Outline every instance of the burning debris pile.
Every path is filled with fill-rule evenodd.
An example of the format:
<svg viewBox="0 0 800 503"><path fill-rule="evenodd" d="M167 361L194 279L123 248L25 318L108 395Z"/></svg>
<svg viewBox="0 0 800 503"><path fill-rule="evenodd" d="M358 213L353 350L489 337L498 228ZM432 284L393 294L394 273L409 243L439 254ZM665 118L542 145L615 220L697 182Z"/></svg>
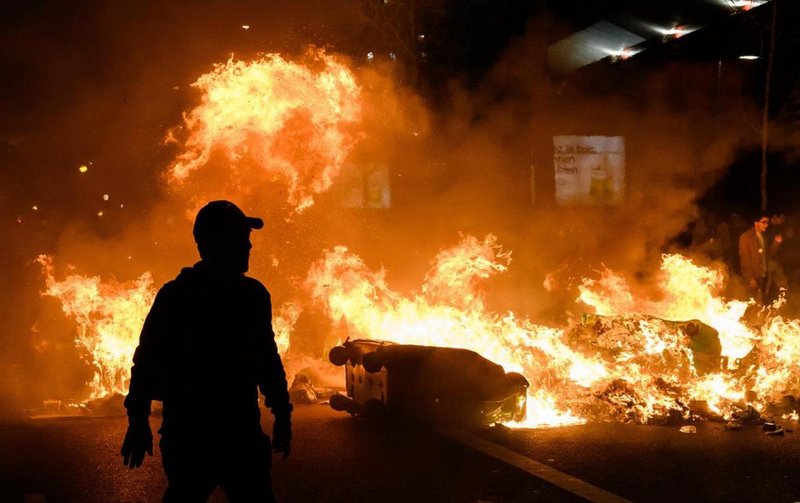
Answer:
<svg viewBox="0 0 800 503"><path fill-rule="evenodd" d="M693 319L675 322L647 314L607 315L589 314L565 329L541 326L510 313L500 314L487 310L481 282L507 269L511 254L504 252L491 234L482 240L466 235L458 245L437 255L419 294L404 296L388 288L384 271L371 271L361 259L342 247L331 250L311 266L305 284L310 300L323 308L332 322L346 331L341 336L389 340L394 342L471 349L502 365L508 371L520 372L531 382L526 421L517 426L563 425L608 419L656 424L698 415L747 423L761 412L794 413L794 396L800 380L800 323L774 316L756 331L734 317L716 327L703 320L726 304L709 291L684 298L669 290L672 276L686 274L670 267L710 273L684 257L664 256L665 299L690 299L693 309L661 302L649 305L657 312L682 312ZM138 332L154 292L148 275L133 285L105 285L96 278L70 276L61 282L54 280L50 259L40 258L48 283L47 294L61 298L65 312L79 323L79 344L96 370L91 398L125 391L127 373ZM299 314L297 306L288 305L277 311L275 323L284 342L283 353L288 351L289 332ZM597 301L602 310L620 302L601 293L597 282L586 280L581 297ZM603 285L613 284L627 292L624 280L606 271ZM702 289L710 286L696 280L688 282ZM733 317L744 311L722 308ZM624 303L631 307L632 298L624 296ZM697 301L704 298L711 306Z"/></svg>
<svg viewBox="0 0 800 503"><path fill-rule="evenodd" d="M685 257L670 255L663 257L663 300L643 304L659 315L678 313L690 321L671 321L648 314L585 315L580 322L562 329L541 326L510 313L498 314L487 311L478 281L505 270L510 256L501 252L492 235L482 241L466 236L458 246L439 254L419 294L406 298L388 289L383 272L370 272L361 260L342 247L331 251L311 268L307 282L316 301L324 304L332 319L346 322L348 335L405 343L470 348L501 364L508 370L521 372L531 383L527 422L522 425L556 425L608 419L661 424L673 418L688 419L696 415L730 419L738 414L769 410L768 405L796 392L796 324L773 316L758 331L741 321L747 303L725 303L715 294L723 286L713 271L698 266ZM581 298L597 302L599 312L621 304L636 314L637 307L624 280L607 270L601 283L585 280ZM599 286L616 285L618 292L603 292Z"/></svg>

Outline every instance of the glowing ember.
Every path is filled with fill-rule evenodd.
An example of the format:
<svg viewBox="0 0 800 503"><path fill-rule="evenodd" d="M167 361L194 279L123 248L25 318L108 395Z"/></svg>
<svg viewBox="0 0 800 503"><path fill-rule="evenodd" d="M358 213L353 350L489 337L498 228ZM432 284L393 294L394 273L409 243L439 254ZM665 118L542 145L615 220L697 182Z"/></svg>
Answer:
<svg viewBox="0 0 800 503"><path fill-rule="evenodd" d="M361 118L360 90L351 71L343 64L319 49L307 54L307 65L291 62L275 54L269 54L250 62L237 61L231 58L227 63L215 65L212 71L200 77L192 86L202 91L201 104L184 116L187 138L184 144L185 150L168 169L168 177L173 184L181 184L194 172L209 164L215 152L226 157L224 178L239 190L260 179L267 181L279 180L288 186L287 201L299 211L313 204L314 196L327 190L343 168L346 158L358 138L348 130ZM166 140L175 142L176 133L172 130Z"/></svg>
<svg viewBox="0 0 800 503"><path fill-rule="evenodd" d="M137 344L141 327L155 295L150 274L146 273L131 283L102 282L99 277L67 276L63 281L57 281L53 274L52 258L42 255L36 260L41 264L46 280L46 295L58 298L61 302L64 313L78 324L78 335L75 342L86 361L94 367L93 381L89 383L90 399L99 398L115 393L126 394L128 388L132 354Z"/></svg>

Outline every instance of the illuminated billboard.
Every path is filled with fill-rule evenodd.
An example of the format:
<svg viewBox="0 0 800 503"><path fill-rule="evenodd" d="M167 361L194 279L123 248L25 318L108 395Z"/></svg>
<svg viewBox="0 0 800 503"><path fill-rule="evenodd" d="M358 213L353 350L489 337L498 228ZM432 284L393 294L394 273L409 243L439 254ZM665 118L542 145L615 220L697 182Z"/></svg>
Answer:
<svg viewBox="0 0 800 503"><path fill-rule="evenodd" d="M555 177L555 192L556 202L561 205L604 204L615 204L623 201L625 185L625 147L624 136L553 136Z"/></svg>

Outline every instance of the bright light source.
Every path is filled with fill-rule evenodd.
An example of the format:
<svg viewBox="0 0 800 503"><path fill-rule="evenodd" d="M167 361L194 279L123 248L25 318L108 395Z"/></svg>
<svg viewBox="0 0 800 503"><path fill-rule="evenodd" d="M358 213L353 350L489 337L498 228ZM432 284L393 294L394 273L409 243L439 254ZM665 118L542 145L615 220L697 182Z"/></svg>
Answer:
<svg viewBox="0 0 800 503"><path fill-rule="evenodd" d="M724 6L742 10L747 11L751 9L767 3L768 0L718 0L718 2L722 3Z"/></svg>
<svg viewBox="0 0 800 503"><path fill-rule="evenodd" d="M677 25L670 28L664 28L655 26L651 27L657 32L663 36L668 37L679 38L696 30L700 27L695 26L681 25Z"/></svg>
<svg viewBox="0 0 800 503"><path fill-rule="evenodd" d="M621 50L615 56L622 60L626 60L630 58L632 56L632 52L631 50L626 48Z"/></svg>
<svg viewBox="0 0 800 503"><path fill-rule="evenodd" d="M374 53L370 51L367 55L367 59L371 61L374 57Z"/></svg>
<svg viewBox="0 0 800 503"><path fill-rule="evenodd" d="M617 50L601 49L611 57L613 61L622 60L626 60L637 54L642 51L630 47L622 48Z"/></svg>
<svg viewBox="0 0 800 503"><path fill-rule="evenodd" d="M79 172L82 173L86 173L88 170L88 166L84 165L81 165L79 168Z"/></svg>
<svg viewBox="0 0 800 503"><path fill-rule="evenodd" d="M250 26L251 25L241 25L242 29L247 30L249 30Z"/></svg>
<svg viewBox="0 0 800 503"><path fill-rule="evenodd" d="M759 56L755 55L743 55L739 56L740 61L741 60L755 60L759 59Z"/></svg>

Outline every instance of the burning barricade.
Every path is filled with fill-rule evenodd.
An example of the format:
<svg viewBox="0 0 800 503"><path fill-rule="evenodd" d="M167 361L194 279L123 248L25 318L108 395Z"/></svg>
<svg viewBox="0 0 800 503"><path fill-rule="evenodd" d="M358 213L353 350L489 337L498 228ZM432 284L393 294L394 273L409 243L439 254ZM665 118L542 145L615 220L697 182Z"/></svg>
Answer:
<svg viewBox="0 0 800 503"><path fill-rule="evenodd" d="M696 265L684 256L664 255L659 280L663 291L653 300L637 300L623 279L606 270L601 280L585 281L580 298L598 313L585 315L576 323L561 329L541 326L510 313L502 315L487 310L477 281L505 270L505 256L489 237L483 242L467 236L458 246L442 252L435 260L421 293L406 297L389 289L382 272L372 272L355 256L342 247L327 253L310 271L308 283L328 311L330 319L341 320L350 337L383 340L382 334L392 334L393 343L470 349L502 365L504 369L521 373L529 383L526 419L508 426L541 427L610 420L648 424L673 424L700 419L758 422L797 387L795 335L799 335L797 324L773 316L761 327L748 326L742 318L750 303L724 300L719 295L724 277L719 272ZM358 378L357 364L353 375Z"/></svg>
<svg viewBox="0 0 800 503"><path fill-rule="evenodd" d="M348 397L331 396L334 406L363 416L375 408L483 423L503 422L511 427L558 426L610 420L648 424L672 424L697 418L726 420L738 424L762 421L762 416L794 415L800 380L800 322L771 315L760 328L748 326L741 320L748 303L722 300L718 294L720 277L682 257L664 256L662 291L657 301L637 300L621 278L606 273L600 280L586 281L580 299L596 311L563 328L542 326L512 313L494 313L487 309L480 283L504 271L510 260L491 235L482 240L467 235L459 244L438 254L419 292L406 296L388 287L384 271L371 271L361 259L341 246L327 252L311 266L304 286L311 302L352 340L330 353L333 362L346 367ZM67 314L79 322L79 348L94 348L87 360L97 369L97 376L120 376L116 379L95 378L101 386L90 398L99 398L119 391L111 383L126 382L128 366L136 341L135 330L141 323L147 306L141 285L112 285L123 293L103 298L135 299L136 314L130 323L114 328L125 319L111 311L128 306L94 300L105 287L98 278L87 279L74 276L57 282L47 261L48 294L61 297ZM275 326L281 340L281 353L285 355L300 308L276 311ZM323 402L329 397L311 382L298 377L293 390L298 401ZM73 307L88 284L89 302L80 302L81 309ZM114 342L114 358L99 350ZM384 339L391 333L392 343L375 342Z"/></svg>
<svg viewBox="0 0 800 503"><path fill-rule="evenodd" d="M421 415L463 415L485 423L502 421L512 426L541 427L610 420L656 425L698 417L746 422L763 413L792 414L800 380L800 322L773 316L756 329L741 322L747 303L722 301L715 292L717 277L683 257L664 256L664 292L657 302L636 301L621 279L608 277L585 284L581 299L597 311L564 328L543 327L512 313L498 314L487 310L479 282L504 271L509 260L490 235L483 241L469 236L437 257L420 292L407 297L389 288L383 272L374 272L343 246L330 251L311 266L305 286L313 302L353 340L331 354L334 363L347 366L349 398L360 407L375 399L390 410L418 408ZM114 360L97 350L89 354L99 376L110 375L109 367L125 382L129 359L136 342L135 329L113 328L122 318L108 311L117 305L94 301L80 311L71 307L83 290L75 276L57 282L47 266L48 294L63 296L67 311L80 323L80 341L100 341L91 346L97 348L113 334L125 334L125 344L117 344ZM282 308L275 317L284 355L297 312L285 320ZM324 401L312 384L298 380L294 393L308 402ZM398 379L421 391L412 397L397 391L386 394ZM488 392L479 387L492 380L516 382ZM147 303L137 302L137 319L124 327L140 326ZM118 390L109 385L93 393L95 399ZM346 410L356 406L332 396L334 405ZM431 367L414 364L414 359L440 363ZM393 344L372 342L385 339L391 333ZM398 377L385 379L394 370ZM99 291L94 278L92 292ZM365 386L360 392L353 383ZM477 371L465 377L466 370Z"/></svg>

